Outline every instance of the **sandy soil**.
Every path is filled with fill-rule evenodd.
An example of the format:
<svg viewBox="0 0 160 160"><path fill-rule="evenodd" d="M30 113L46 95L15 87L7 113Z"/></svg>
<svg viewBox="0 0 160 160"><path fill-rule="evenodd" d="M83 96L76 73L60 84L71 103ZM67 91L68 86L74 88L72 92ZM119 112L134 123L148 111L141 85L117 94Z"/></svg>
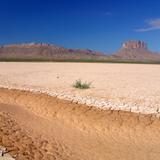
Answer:
<svg viewBox="0 0 160 160"><path fill-rule="evenodd" d="M22 88L27 89L37 89L41 91L47 91L50 93L54 92L58 95L62 95L63 99L65 96L64 95L72 95L70 99L84 103L94 105L96 100L102 100L102 103L97 102L97 106L103 107L103 105L112 107L113 109L118 108L124 110L131 110L134 112L159 113L160 89L160 74L158 74L160 70L160 65L154 65L132 64L116 64L76 63L7 63L3 62L5 63L0 63L0 86L7 87ZM72 85L76 79L81 79L84 81L92 82L92 88L88 90L82 91L73 88ZM86 101L86 96L87 97L95 98L90 101ZM105 105L104 100L106 103Z"/></svg>
<svg viewBox="0 0 160 160"><path fill-rule="evenodd" d="M129 112L117 111L109 111L99 110L94 107L89 107L82 105L71 103L72 102L57 99L44 94L33 94L28 92L0 89L0 124L1 128L0 137L1 137L0 144L6 146L12 155L17 155L15 159L20 160L64 160L115 160L119 159L130 160L158 160L160 156L159 150L160 146L159 140L160 138L160 120L154 117L147 115L140 115Z"/></svg>
<svg viewBox="0 0 160 160"><path fill-rule="evenodd" d="M160 85L159 65L143 65L121 64L100 64L68 63L0 63L0 86L5 88L0 88L0 145L7 147L8 151L18 160L110 160L159 160L160 154L160 122L156 115L159 115ZM85 81L93 81L93 87L88 90L77 90L72 87L72 83L79 78ZM96 104L99 108L80 104L83 100L86 105L92 97L92 104ZM36 91L41 91L36 93L13 89L4 89L6 88L13 88ZM62 100L66 95L70 95L70 101ZM105 103L106 109L103 108L102 102ZM132 113L137 110L142 113ZM78 96L78 103L74 103ZM47 94L40 93L47 91Z"/></svg>

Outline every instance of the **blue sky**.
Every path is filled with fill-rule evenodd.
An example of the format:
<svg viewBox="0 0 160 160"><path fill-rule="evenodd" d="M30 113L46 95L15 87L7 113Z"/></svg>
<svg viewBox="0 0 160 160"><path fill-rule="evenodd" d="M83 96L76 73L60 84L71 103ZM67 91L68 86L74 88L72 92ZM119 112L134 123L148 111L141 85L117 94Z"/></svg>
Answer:
<svg viewBox="0 0 160 160"><path fill-rule="evenodd" d="M87 48L100 51L107 53L112 53L119 49L124 41L131 40L142 40L148 43L150 49L154 51L160 51L160 0L96 0L0 0L1 3L0 8L0 44L6 44L28 42L43 42L56 44L70 48Z"/></svg>

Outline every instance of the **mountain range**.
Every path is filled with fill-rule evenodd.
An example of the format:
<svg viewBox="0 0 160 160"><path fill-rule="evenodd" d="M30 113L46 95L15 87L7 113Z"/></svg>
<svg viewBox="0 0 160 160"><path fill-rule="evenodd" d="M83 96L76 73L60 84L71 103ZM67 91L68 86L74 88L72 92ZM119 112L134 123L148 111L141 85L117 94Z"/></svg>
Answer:
<svg viewBox="0 0 160 160"><path fill-rule="evenodd" d="M31 43L17 44L0 46L0 60L3 59L30 59L34 60L38 59L51 60L89 60L98 61L117 60L144 61L159 61L160 63L160 55L159 53L155 53L149 50L147 45L145 42L141 41L128 41L124 43L123 42L121 49L111 55L107 55L101 52L99 52L87 49L70 49L54 45L43 43Z"/></svg>

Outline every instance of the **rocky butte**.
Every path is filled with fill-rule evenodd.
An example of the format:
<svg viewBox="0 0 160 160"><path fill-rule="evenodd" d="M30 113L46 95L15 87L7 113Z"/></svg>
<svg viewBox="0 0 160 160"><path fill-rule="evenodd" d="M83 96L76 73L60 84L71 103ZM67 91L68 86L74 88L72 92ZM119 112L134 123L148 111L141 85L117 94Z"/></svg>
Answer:
<svg viewBox="0 0 160 160"><path fill-rule="evenodd" d="M128 41L122 44L122 48L116 53L112 56L119 59L134 60L152 60L156 61L155 60L159 61L160 59L160 54L157 54L153 52L148 49L147 43L146 43L142 41Z"/></svg>
<svg viewBox="0 0 160 160"><path fill-rule="evenodd" d="M142 41L127 41L129 42L123 43L123 48L126 49L139 49L144 48L142 49L147 49L147 43L146 43Z"/></svg>
<svg viewBox="0 0 160 160"><path fill-rule="evenodd" d="M142 41L138 41L132 40L133 41L128 41L122 44L122 48L117 52L115 54L109 55L103 54L103 53L87 49L71 49L58 46L52 44L42 43L32 43L14 44L10 45L0 46L0 59L10 59L12 60L17 59L21 60L26 59L37 60L45 60L49 61L56 60L85 60L90 60L97 61L101 60L108 61L130 60L131 61L156 61L160 62L160 54L153 53L153 52L148 49L147 43L146 43Z"/></svg>

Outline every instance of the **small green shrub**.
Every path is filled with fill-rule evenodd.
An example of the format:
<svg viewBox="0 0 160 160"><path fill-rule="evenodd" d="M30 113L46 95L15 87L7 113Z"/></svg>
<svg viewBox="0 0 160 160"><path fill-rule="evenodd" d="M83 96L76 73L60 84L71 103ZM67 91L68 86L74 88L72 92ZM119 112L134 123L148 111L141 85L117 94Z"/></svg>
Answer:
<svg viewBox="0 0 160 160"><path fill-rule="evenodd" d="M80 80L76 80L76 81L73 85L74 88L85 89L89 89L91 85L91 82L87 83L88 82L83 82Z"/></svg>

